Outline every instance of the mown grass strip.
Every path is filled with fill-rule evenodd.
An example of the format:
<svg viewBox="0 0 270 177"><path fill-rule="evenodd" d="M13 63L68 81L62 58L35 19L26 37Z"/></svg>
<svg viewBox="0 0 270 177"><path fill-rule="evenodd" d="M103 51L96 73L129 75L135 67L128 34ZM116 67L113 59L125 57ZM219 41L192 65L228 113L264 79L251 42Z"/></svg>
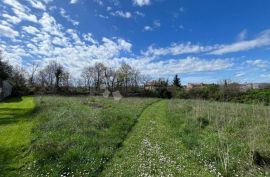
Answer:
<svg viewBox="0 0 270 177"><path fill-rule="evenodd" d="M0 103L0 163L0 176L17 176L17 170L23 166L25 162L23 156L26 152L26 150L30 143L31 139L31 130L33 125L33 121L31 118L31 113L34 111L35 105L34 99L31 97L22 97L20 98L12 98L4 100L4 102Z"/></svg>
<svg viewBox="0 0 270 177"><path fill-rule="evenodd" d="M154 104L146 109L142 114L138 122L124 143L122 148L114 157L102 174L102 176L211 176L206 170L197 163L186 158L187 149L183 146L182 142L177 139L171 131L167 118L167 107L168 101L164 100Z"/></svg>

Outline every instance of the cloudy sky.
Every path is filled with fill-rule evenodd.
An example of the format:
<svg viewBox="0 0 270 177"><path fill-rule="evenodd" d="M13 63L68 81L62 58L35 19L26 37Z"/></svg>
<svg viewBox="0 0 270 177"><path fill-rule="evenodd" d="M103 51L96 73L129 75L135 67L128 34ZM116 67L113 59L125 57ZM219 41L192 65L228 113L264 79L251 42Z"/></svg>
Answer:
<svg viewBox="0 0 270 177"><path fill-rule="evenodd" d="M38 61L44 64L51 60L56 60L67 68L75 77L79 76L83 67L99 62L103 62L109 67L116 67L123 63L127 63L144 73L155 77L171 78L175 74L180 74L182 79L183 83L194 82L217 82L224 79L229 79L240 82L270 82L270 0L252 0L157 0L0 0L0 47L4 52L5 59L13 65L27 66L33 61Z"/></svg>

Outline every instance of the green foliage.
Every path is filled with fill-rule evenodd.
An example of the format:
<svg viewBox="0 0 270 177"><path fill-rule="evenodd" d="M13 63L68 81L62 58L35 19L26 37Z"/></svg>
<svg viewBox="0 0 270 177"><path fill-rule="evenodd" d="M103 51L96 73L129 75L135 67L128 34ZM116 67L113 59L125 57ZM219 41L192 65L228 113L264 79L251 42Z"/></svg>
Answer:
<svg viewBox="0 0 270 177"><path fill-rule="evenodd" d="M181 82L179 77L177 76L179 75L175 75L174 79L173 80L173 86L177 87L181 87Z"/></svg>
<svg viewBox="0 0 270 177"><path fill-rule="evenodd" d="M219 86L214 84L210 85L208 85L202 88L197 88L189 90L179 89L174 89L173 96L174 98L189 99L199 99L217 101L226 101L240 103L263 103L267 107L270 103L270 89L260 90L249 90L245 92L241 92L237 90L223 89Z"/></svg>

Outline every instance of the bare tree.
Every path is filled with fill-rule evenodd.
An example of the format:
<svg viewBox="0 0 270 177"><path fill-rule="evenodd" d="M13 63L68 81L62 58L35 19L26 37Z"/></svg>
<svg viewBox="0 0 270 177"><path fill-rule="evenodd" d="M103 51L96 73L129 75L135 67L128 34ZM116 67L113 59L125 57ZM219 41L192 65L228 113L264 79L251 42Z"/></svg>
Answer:
<svg viewBox="0 0 270 177"><path fill-rule="evenodd" d="M100 91L100 87L105 76L105 72L106 68L103 63L96 63L94 67L95 69L95 73L96 79L94 80L96 80L95 84L96 88L96 91Z"/></svg>
<svg viewBox="0 0 270 177"><path fill-rule="evenodd" d="M90 66L89 67L85 67L82 72L81 76L83 79L85 83L85 85L88 89L89 93L91 93L91 88L95 81L95 68Z"/></svg>
<svg viewBox="0 0 270 177"><path fill-rule="evenodd" d="M34 85L34 78L37 71L39 67L39 66L38 62L33 61L33 62L30 63L30 72L29 83L30 85Z"/></svg>
<svg viewBox="0 0 270 177"><path fill-rule="evenodd" d="M140 80L140 84L142 84L144 88L145 91L145 85L149 82L151 81L151 77L148 75L142 74L144 75L140 75L139 82Z"/></svg>
<svg viewBox="0 0 270 177"><path fill-rule="evenodd" d="M60 85L68 89L71 83L70 82L71 76L69 72L63 72L63 73L60 79Z"/></svg>
<svg viewBox="0 0 270 177"><path fill-rule="evenodd" d="M106 85L107 87L110 92L111 95L113 91L114 91L117 77L117 74L115 70L111 68L107 68L105 72L105 79Z"/></svg>
<svg viewBox="0 0 270 177"><path fill-rule="evenodd" d="M119 68L117 73L118 77L118 82L121 82L121 86L123 83L123 85L125 89L125 94L127 94L128 90L128 86L131 79L132 71L131 65L130 67L128 64L122 64L120 68Z"/></svg>
<svg viewBox="0 0 270 177"><path fill-rule="evenodd" d="M44 87L48 85L46 77L47 75L44 70L42 70L38 72L37 79L38 84L42 87Z"/></svg>

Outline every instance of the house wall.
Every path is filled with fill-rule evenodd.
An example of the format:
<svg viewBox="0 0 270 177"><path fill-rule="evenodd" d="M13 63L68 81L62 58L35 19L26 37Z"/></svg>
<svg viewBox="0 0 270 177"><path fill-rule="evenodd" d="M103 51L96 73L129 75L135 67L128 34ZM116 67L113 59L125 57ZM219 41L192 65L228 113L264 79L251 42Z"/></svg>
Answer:
<svg viewBox="0 0 270 177"><path fill-rule="evenodd" d="M2 88L0 88L0 100L2 100L2 99L7 97L11 95L12 91L12 85L7 81L3 81L2 84Z"/></svg>

